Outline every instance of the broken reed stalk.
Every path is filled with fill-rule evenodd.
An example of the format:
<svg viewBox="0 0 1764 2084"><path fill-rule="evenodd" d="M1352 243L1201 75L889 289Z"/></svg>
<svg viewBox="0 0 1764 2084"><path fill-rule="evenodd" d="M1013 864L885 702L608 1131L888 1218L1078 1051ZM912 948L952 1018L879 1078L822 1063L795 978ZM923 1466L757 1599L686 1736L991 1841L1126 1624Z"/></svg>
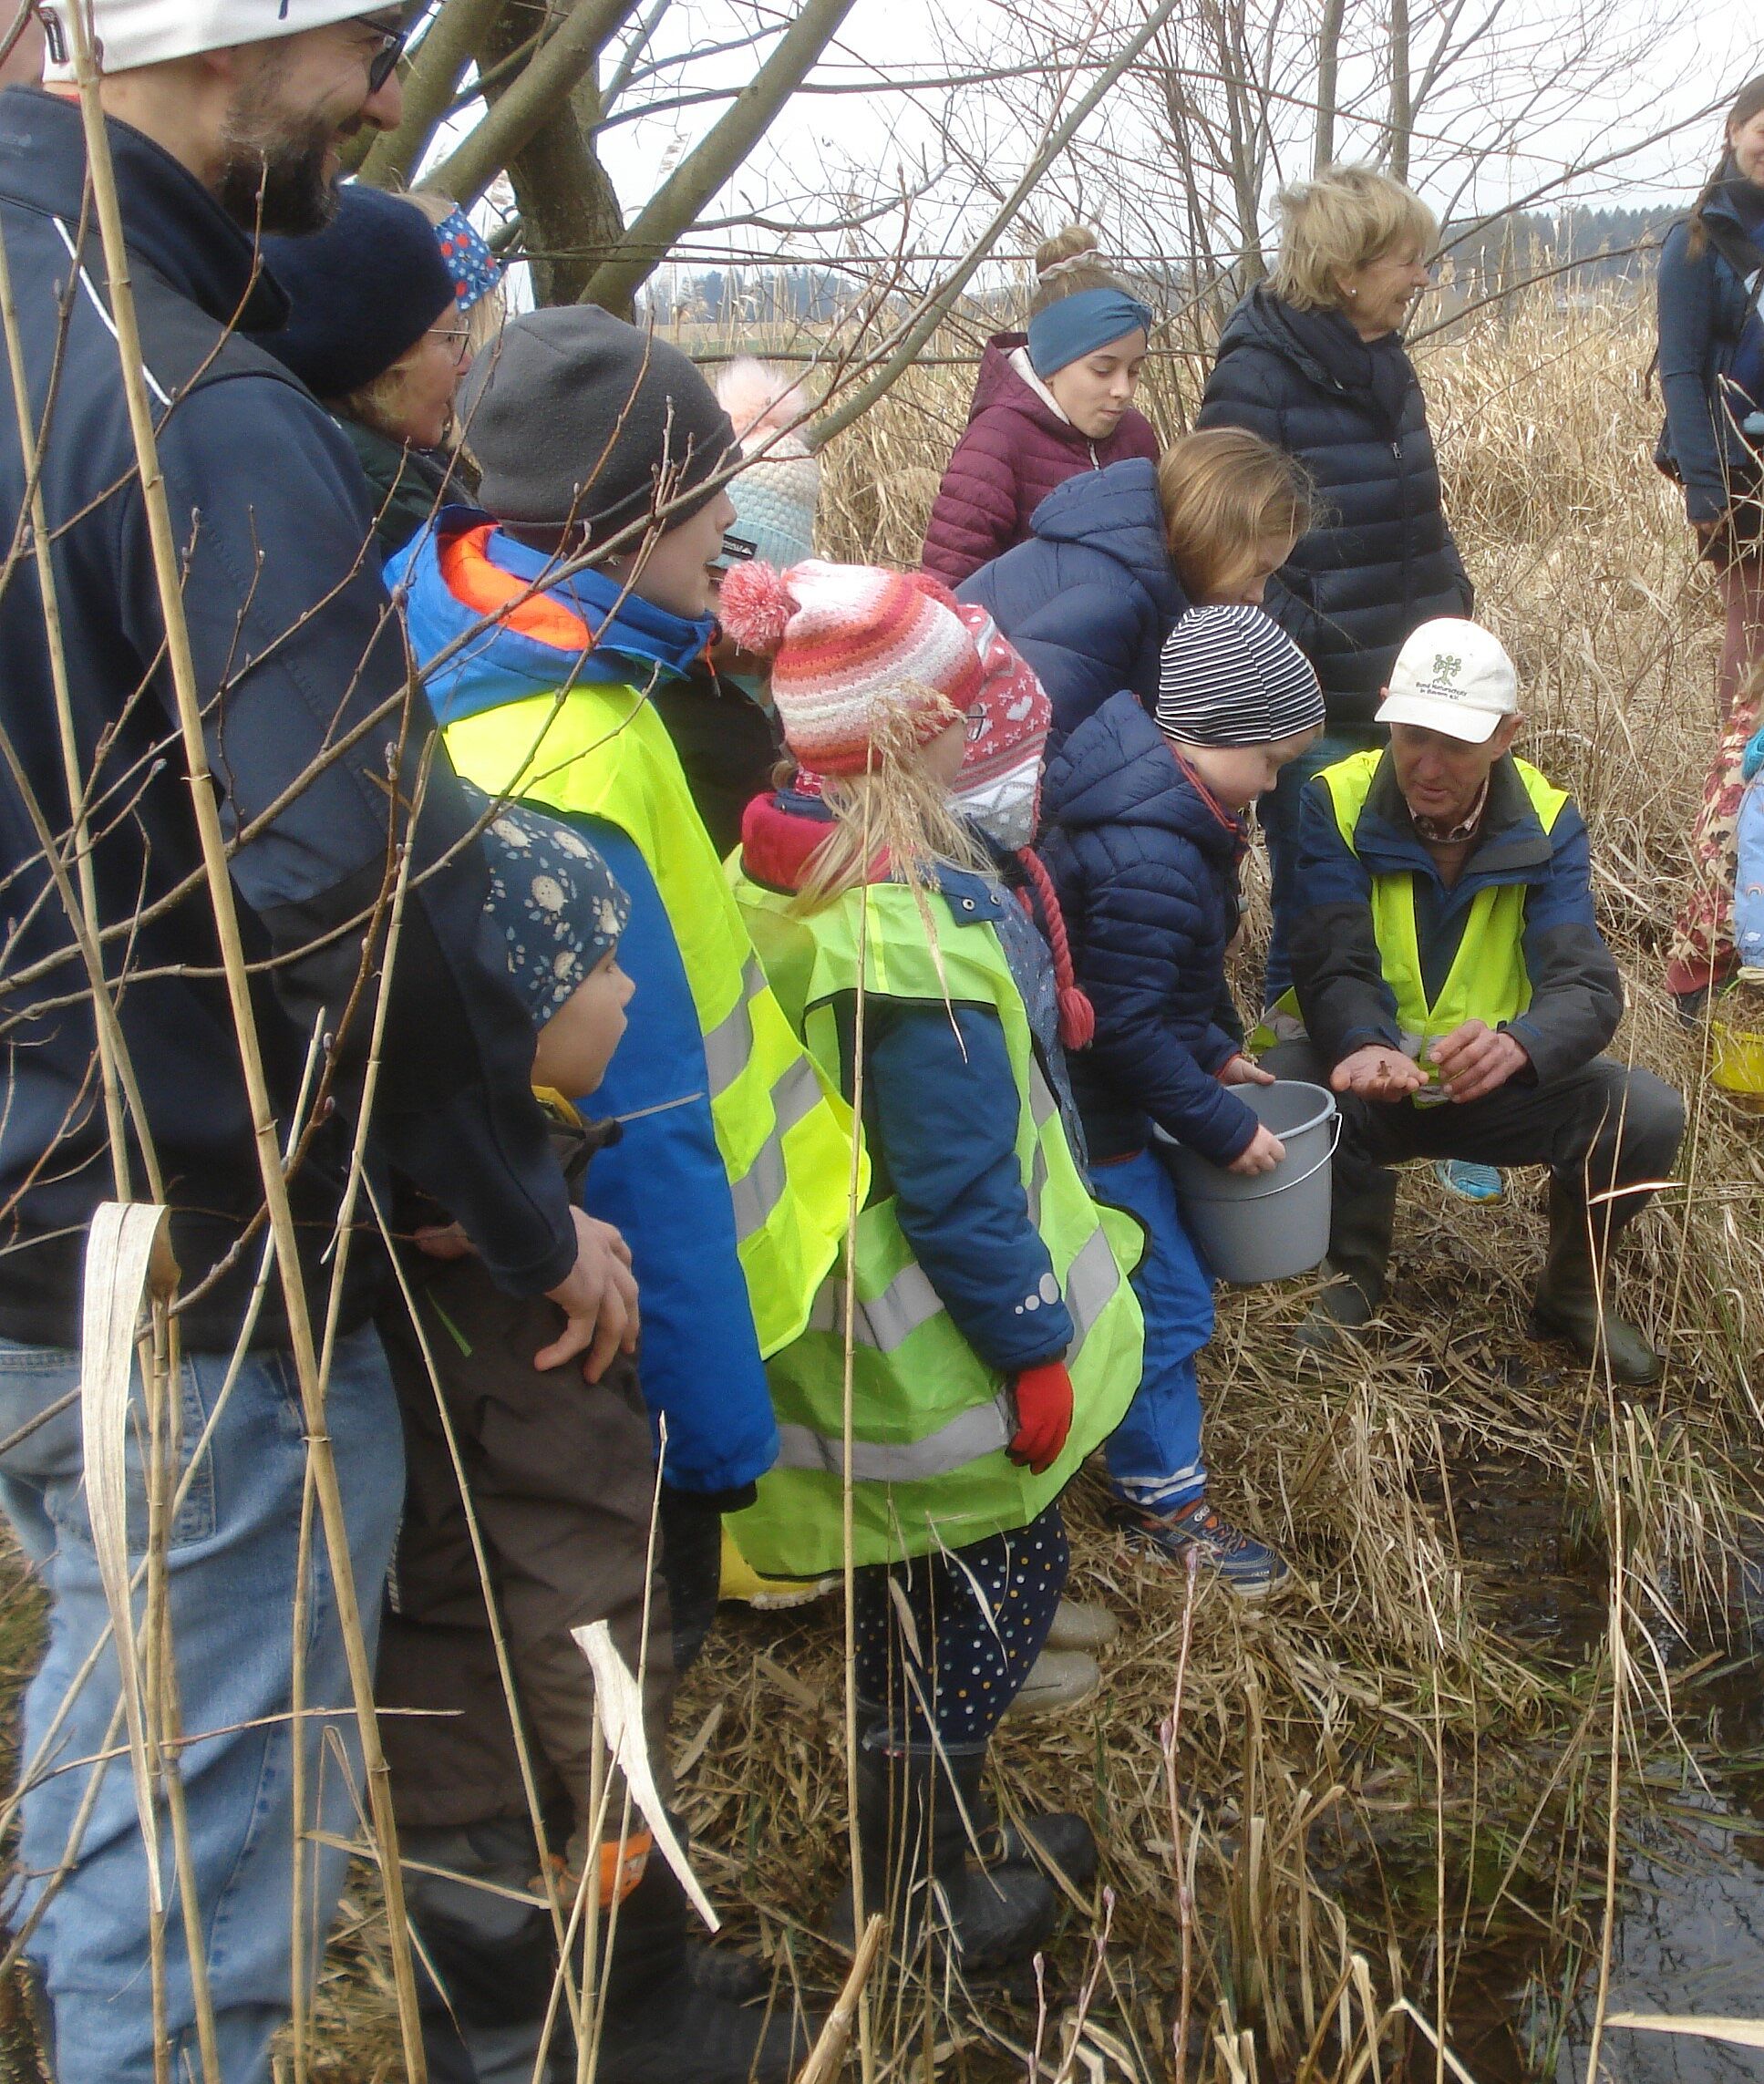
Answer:
<svg viewBox="0 0 1764 2084"><path fill-rule="evenodd" d="M113 163L85 12L78 5L67 9L91 182L106 265L109 301L167 640L167 656L188 772L190 790L253 1125L259 1168L278 1264L335 1596L346 1656L387 1900L391 1961L408 2084L426 2084L426 2070L387 1769L375 1718L372 1665L362 1629L344 1507L325 1418L325 1386L320 1376L289 1197L250 993L250 985L202 723L201 706L182 602L178 555L149 401Z"/></svg>
<svg viewBox="0 0 1764 2084"><path fill-rule="evenodd" d="M886 1937L887 1920L882 1912L871 1916L857 1943L851 1966L805 2064L798 2075L795 2084L830 2084L841 2069L853 2026L859 2016L861 1998Z"/></svg>

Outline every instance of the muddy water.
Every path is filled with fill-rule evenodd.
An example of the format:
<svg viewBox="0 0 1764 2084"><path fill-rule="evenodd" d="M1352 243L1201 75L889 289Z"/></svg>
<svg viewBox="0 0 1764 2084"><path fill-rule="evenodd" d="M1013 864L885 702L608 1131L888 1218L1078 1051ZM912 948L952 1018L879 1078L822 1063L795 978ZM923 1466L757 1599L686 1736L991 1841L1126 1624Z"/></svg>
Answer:
<svg viewBox="0 0 1764 2084"><path fill-rule="evenodd" d="M1683 1686L1677 1700L1685 1737L1697 1753L1701 1773L1651 1790L1655 1812L1629 1831L1613 1954L1609 2011L1764 2019L1764 1567L1751 1565L1734 1609L1728 1660L1717 1675ZM1597 1963L1557 1965L1546 1989L1534 1947L1506 1944L1460 1964L1452 2008L1453 2046L1476 2084L1586 2084ZM1590 1654L1605 1624L1599 1587L1560 1564L1560 1502L1528 1498L1493 1470L1470 1490L1460 1521L1466 1548L1511 1571L1501 1600L1512 1634L1545 1660L1578 1663ZM1764 2051L1695 2037L1606 2027L1599 2074L1613 2084L1764 2084ZM1563 1979L1577 1982L1564 2012Z"/></svg>

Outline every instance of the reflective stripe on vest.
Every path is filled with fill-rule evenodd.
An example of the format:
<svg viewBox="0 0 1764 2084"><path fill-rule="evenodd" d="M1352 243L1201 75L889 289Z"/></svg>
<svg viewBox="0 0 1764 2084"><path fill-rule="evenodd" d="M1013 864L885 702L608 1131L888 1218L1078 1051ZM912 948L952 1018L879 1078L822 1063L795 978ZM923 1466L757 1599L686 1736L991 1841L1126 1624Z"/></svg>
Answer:
<svg viewBox="0 0 1764 2084"><path fill-rule="evenodd" d="M1138 1385L1143 1354L1140 1315L1127 1278L1143 1246L1138 1225L1093 1202L1073 1159L997 935L989 925L957 925L941 896L928 900L939 943L934 959L915 900L898 885L872 885L804 918L791 913L789 898L736 877L736 892L779 997L827 1076L840 1075L840 1006L856 989L861 910L868 909L866 991L872 1006L882 999L983 1006L999 1018L1016 1084L1017 1153L1026 1198L1075 1328L1066 1363L1074 1383L1074 1422L1065 1452L1041 1479L1010 1463L1004 1453L1015 1427L1003 1379L963 1339L900 1227L891 1197L860 1212L852 1330L852 1447L855 1560L882 1561L1023 1525L1068 1482L1081 1459L1114 1428ZM846 1272L841 1263L821 1285L806 1334L769 1365L782 1442L779 1464L759 1482L759 1500L732 1531L755 1567L803 1575L837 1565L841 1554ZM1052 1293L1023 1298L1026 1311L1055 1299Z"/></svg>
<svg viewBox="0 0 1764 2084"><path fill-rule="evenodd" d="M1528 885L1518 882L1488 885L1476 892L1447 975L1430 1002L1428 996L1415 910L1415 871L1371 875L1372 924L1385 981L1392 992L1402 1048L1437 1081L1439 1070L1427 1060L1428 1045L1475 1017L1493 1029L1521 1015L1531 1002L1531 983L1524 958L1523 940ZM1384 752L1369 749L1320 771L1344 844L1357 857L1354 835ZM1568 798L1528 763L1515 759L1513 764L1545 834L1550 832ZM1287 990L1253 1038L1255 1047L1304 1033L1295 990Z"/></svg>
<svg viewBox="0 0 1764 2084"><path fill-rule="evenodd" d="M852 1120L849 1108L814 1066L773 995L690 794L666 729L645 696L627 686L586 684L505 704L449 724L443 734L457 770L490 791L533 800L562 814L602 818L623 831L641 852L668 916L704 1040L706 1088L716 1139L729 1186L740 1260L761 1354L769 1356L800 1334L845 1231L851 1190ZM524 586L490 562L469 531L441 552L448 583L467 604L489 613ZM554 599L538 595L506 614L510 627L522 628L534 610L543 611L547 642L570 642L559 621L571 613ZM575 617L584 653L590 633Z"/></svg>

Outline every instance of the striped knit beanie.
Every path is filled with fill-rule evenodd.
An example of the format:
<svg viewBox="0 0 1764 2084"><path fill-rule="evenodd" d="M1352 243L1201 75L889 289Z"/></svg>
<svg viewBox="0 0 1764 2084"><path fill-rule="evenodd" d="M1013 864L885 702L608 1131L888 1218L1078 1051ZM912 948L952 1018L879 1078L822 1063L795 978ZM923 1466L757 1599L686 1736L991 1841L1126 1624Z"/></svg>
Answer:
<svg viewBox="0 0 1764 2084"><path fill-rule="evenodd" d="M1192 608L1179 620L1163 647L1156 718L1164 734L1181 743L1228 747L1272 744L1324 724L1324 699L1315 670L1291 639L1261 608L1235 604Z"/></svg>
<svg viewBox="0 0 1764 2084"><path fill-rule="evenodd" d="M723 580L717 615L726 632L742 649L773 659L770 691L790 751L803 767L823 775L852 775L871 768L875 751L903 733L913 747L927 744L967 714L984 678L981 658L945 588L919 575L808 559L782 574L758 562L738 564Z"/></svg>

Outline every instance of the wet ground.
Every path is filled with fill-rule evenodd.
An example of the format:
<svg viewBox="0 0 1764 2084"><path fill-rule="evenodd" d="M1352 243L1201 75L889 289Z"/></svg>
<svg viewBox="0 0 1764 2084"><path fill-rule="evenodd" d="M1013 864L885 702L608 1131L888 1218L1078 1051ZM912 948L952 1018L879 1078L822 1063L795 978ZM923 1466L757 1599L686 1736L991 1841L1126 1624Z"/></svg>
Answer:
<svg viewBox="0 0 1764 2084"><path fill-rule="evenodd" d="M1649 1773L1652 1813L1636 1816L1635 1801L1625 1804L1622 1903L1614 1934L1608 2012L1764 2019L1764 1566L1737 1588L1720 1661L1696 1671L1698 1646L1662 1644L1668 1661L1689 1666L1676 1688L1676 1705L1690 1759ZM1453 2048L1473 2084L1586 2084L1598 1962L1552 1949L1536 1940L1510 1936L1468 1953L1457 1974L1450 2010ZM1606 1627L1604 1590L1596 1576L1565 1567L1562 1494L1540 1495L1535 1476L1499 1462L1480 1467L1453 1497L1463 1550L1488 1566L1511 1635L1552 1663L1579 1664L1594 1652ZM1764 2049L1607 2025L1598 2070L1614 2084L1764 2084Z"/></svg>

